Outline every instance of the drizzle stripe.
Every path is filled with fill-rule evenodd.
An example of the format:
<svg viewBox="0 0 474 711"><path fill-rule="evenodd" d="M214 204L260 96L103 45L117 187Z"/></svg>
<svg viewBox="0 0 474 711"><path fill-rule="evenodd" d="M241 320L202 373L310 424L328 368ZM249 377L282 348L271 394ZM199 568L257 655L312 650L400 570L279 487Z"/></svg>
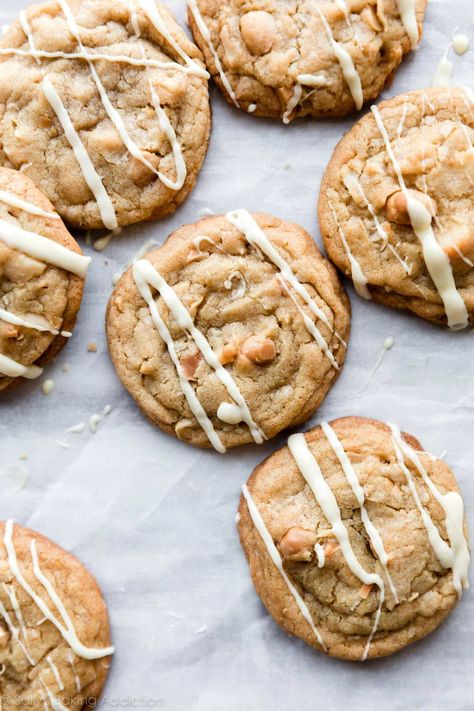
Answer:
<svg viewBox="0 0 474 711"><path fill-rule="evenodd" d="M140 269L135 269L135 264L133 270L133 274L136 285L141 295L148 305L154 325L163 341L167 345L168 352L177 372L181 388L185 397L194 416L205 433L213 447L220 453L225 453L226 449L219 437L205 411L185 375L176 352L173 339L167 327L159 313L146 278Z"/></svg>
<svg viewBox="0 0 474 711"><path fill-rule="evenodd" d="M247 504L248 510L254 525L258 532L273 562L280 573L304 618L310 626L318 642L326 652L325 644L319 631L315 625L310 612L302 597L289 578L284 568L282 559L264 522L262 517L245 483L242 488L242 492Z"/></svg>
<svg viewBox="0 0 474 711"><path fill-rule="evenodd" d="M17 249L32 257L63 269L84 278L91 259L80 254L74 252L60 244L39 234L28 231L10 222L0 219L0 240L13 249Z"/></svg>
<svg viewBox="0 0 474 711"><path fill-rule="evenodd" d="M411 48L416 49L420 40L416 16L416 10L415 6L416 0L396 0L400 15L406 32L410 40Z"/></svg>
<svg viewBox="0 0 474 711"><path fill-rule="evenodd" d="M450 261L437 240L432 227L432 218L425 206L417 199L413 197L407 188L398 162L395 156L390 140L377 106L372 106L372 111L378 128L383 138L387 152L407 202L408 210L413 229L421 243L425 263L444 305L450 329L461 329L467 327L469 320L466 305L457 289Z"/></svg>
<svg viewBox="0 0 474 711"><path fill-rule="evenodd" d="M333 492L327 483L315 458L312 454L303 434L294 434L288 440L288 446L300 472L312 491L327 520L331 526L332 532L338 541L347 564L352 573L366 585L376 584L380 590L380 600L374 623L362 656L362 661L367 658L372 640L379 623L382 605L385 598L385 586L382 578L378 574L370 573L364 569L354 553L347 530L342 520L340 510Z"/></svg>
<svg viewBox="0 0 474 711"><path fill-rule="evenodd" d="M27 379L36 379L42 374L43 370L42 368L33 365L29 366L24 366L12 359L0 353L0 374L9 377L23 377Z"/></svg>
<svg viewBox="0 0 474 711"><path fill-rule="evenodd" d="M3 190L0 190L0 201L11 206L22 210L31 214L52 219L61 219L57 213L43 210L32 203L26 201L13 194Z"/></svg>
<svg viewBox="0 0 474 711"><path fill-rule="evenodd" d="M159 292L164 302L175 318L180 328L192 338L209 366L213 368L217 377L227 390L230 396L241 411L241 420L247 424L256 443L262 443L265 437L262 431L253 420L247 404L234 380L228 371L223 367L206 338L195 326L191 317L175 292L158 271L154 268L150 262L144 259L139 259L133 266L133 275L138 275Z"/></svg>

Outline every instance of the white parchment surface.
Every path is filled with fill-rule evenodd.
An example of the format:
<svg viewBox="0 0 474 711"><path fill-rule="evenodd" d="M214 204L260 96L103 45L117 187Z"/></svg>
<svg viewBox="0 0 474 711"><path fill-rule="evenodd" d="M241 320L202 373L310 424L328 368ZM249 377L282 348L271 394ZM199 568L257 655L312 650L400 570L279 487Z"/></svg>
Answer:
<svg viewBox="0 0 474 711"><path fill-rule="evenodd" d="M114 275L148 238L162 242L172 230L195 219L204 207L220 213L239 207L268 212L301 223L321 246L315 208L320 179L335 145L354 120L298 121L289 126L250 117L229 107L214 88L212 94L214 121L209 152L195 190L174 216L161 222L128 228L100 254L85 246L93 258L79 320L73 338L44 376L55 380L55 390L46 398L37 380L0 395L0 516L34 528L76 554L94 573L105 594L110 613L116 652L102 707L164 708L175 711L397 710L460 711L474 710L474 594L468 591L448 621L429 638L388 659L362 665L328 659L281 632L263 608L255 594L234 525L240 487L256 464L285 441L284 435L260 447L248 447L223 455L196 450L164 434L147 422L118 381L108 356L104 331L104 314ZM361 300L348 285L353 308L352 337L343 374L308 427L320 420L356 414L397 422L437 456L444 451L461 484L472 529L474 510L474 344L472 332L449 333L410 316ZM473 0L429 0L422 47L403 64L385 97L428 85L456 27L469 34L474 46ZM463 57L455 57L454 83L474 85L474 50ZM113 409L95 432L66 435L65 430L99 412L109 403ZM0 23L9 23L26 3L16 0L0 0ZM396 342L367 388L360 392L390 335ZM181 22L185 19L184 0L166 1ZM87 352L87 343L97 342L98 352Z"/></svg>

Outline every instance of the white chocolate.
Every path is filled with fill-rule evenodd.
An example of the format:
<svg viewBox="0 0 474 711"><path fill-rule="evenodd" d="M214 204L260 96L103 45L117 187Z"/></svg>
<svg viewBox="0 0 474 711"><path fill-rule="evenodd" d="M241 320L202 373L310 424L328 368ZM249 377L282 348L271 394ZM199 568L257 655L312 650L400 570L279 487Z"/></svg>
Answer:
<svg viewBox="0 0 474 711"><path fill-rule="evenodd" d="M409 38L412 49L416 49L418 46L420 38L416 16L416 0L396 0L400 15L406 32Z"/></svg>
<svg viewBox="0 0 474 711"><path fill-rule="evenodd" d="M20 198L14 194L0 189L0 201L11 206L22 210L31 214L51 219L61 219L57 213L45 211L37 206Z"/></svg>
<svg viewBox="0 0 474 711"><path fill-rule="evenodd" d="M210 32L201 14L197 5L196 0L188 0L188 6L193 16L200 33L205 41L210 52L213 58L216 69L221 79L223 85L232 101L237 108L241 108L235 93L225 73L217 52L213 45Z"/></svg>
<svg viewBox="0 0 474 711"><path fill-rule="evenodd" d="M60 615L62 621L59 621L45 602L31 587L24 577L19 567L13 540L13 522L9 519L5 525L5 529L3 541L7 551L8 563L11 572L18 583L37 606L46 618L55 626L77 656L88 660L99 659L114 653L114 647L108 647L97 649L85 646L79 641L71 619L61 599L48 579L41 571L36 550L36 541L32 539L30 545L34 574L38 581L45 589Z"/></svg>
<svg viewBox="0 0 474 711"><path fill-rule="evenodd" d="M363 298L371 301L372 297L368 288L368 281L359 262L351 251L344 232L333 206L333 205L329 200L329 205L341 239L345 251L348 258L351 270L351 277L357 293Z"/></svg>
<svg viewBox="0 0 474 711"><path fill-rule="evenodd" d="M395 156L390 140L377 106L372 106L372 111L378 128L384 140L387 152L396 174L401 188L407 200L408 211L414 232L420 241L422 246L424 259L429 273L443 302L448 320L449 327L454 330L462 329L468 326L469 317L465 302L457 289L450 261L437 240L432 225L432 217L427 209L418 199L413 196L407 188L398 162Z"/></svg>
<svg viewBox="0 0 474 711"><path fill-rule="evenodd" d="M96 200L102 220L106 228L110 230L115 230L118 225L114 208L112 202L103 185L102 179L95 169L90 157L73 125L69 116L56 90L48 78L44 77L42 84L43 91L45 96L56 115L64 131L66 137L73 151L82 173L85 180Z"/></svg>
<svg viewBox="0 0 474 711"><path fill-rule="evenodd" d="M330 27L324 15L316 1L314 7L320 17L326 33L328 40L339 63L344 77L352 97L358 110L362 108L364 101L361 79L357 71L352 58L348 51L339 43L335 40Z"/></svg>
<svg viewBox="0 0 474 711"><path fill-rule="evenodd" d="M380 598L375 620L362 657L363 661L367 658L372 640L379 623L382 607L385 597L385 585L380 575L366 571L356 556L351 544L347 530L342 520L340 510L333 492L327 483L316 460L310 450L303 434L294 434L288 440L288 446L300 472L312 491L316 499L331 527L332 532L338 541L347 564L352 573L366 585L377 585L380 590Z"/></svg>
<svg viewBox="0 0 474 711"><path fill-rule="evenodd" d="M255 442L259 444L264 441L265 435L254 421L247 404L230 373L225 369L212 349L206 337L195 326L190 315L175 292L157 270L146 259L141 259L133 264L133 273L135 280L142 279L141 284L146 283L154 287L160 294L180 328L192 338L207 363L215 372L217 377L227 390L235 405L240 411L241 422L245 422L249 428Z"/></svg>
<svg viewBox="0 0 474 711"><path fill-rule="evenodd" d="M285 111L283 115L282 120L284 124L289 124L291 115L301 99L303 91L302 85L298 83L294 86L292 94L289 99L287 103Z"/></svg>
<svg viewBox="0 0 474 711"><path fill-rule="evenodd" d="M454 67L453 63L449 60L446 53L439 62L432 80L432 87L446 87L451 86Z"/></svg>
<svg viewBox="0 0 474 711"><path fill-rule="evenodd" d="M315 625L310 612L307 606L298 591L289 578L283 566L283 562L263 519L245 483L242 488L242 492L247 504L248 510L252 520L253 524L258 532L276 568L277 568L295 601L302 615L311 628L314 635L321 646L326 651L325 644L319 631Z"/></svg>
<svg viewBox="0 0 474 711"><path fill-rule="evenodd" d="M174 341L165 323L161 317L157 308L156 303L152 295L147 276L147 272L142 269L140 265L143 260L138 260L133 267L133 275L136 286L142 297L148 305L153 323L161 338L167 346L168 352L178 375L180 386L191 410L198 423L205 433L209 441L216 450L221 453L225 453L226 449L221 441L219 436L215 430L213 425L199 401L192 387L186 377L176 351Z"/></svg>
<svg viewBox="0 0 474 711"><path fill-rule="evenodd" d="M457 55L461 56L465 54L470 48L470 41L468 37L464 34L454 34L452 44L454 50Z"/></svg>
<svg viewBox="0 0 474 711"><path fill-rule="evenodd" d="M30 366L24 366L10 358L0 353L0 374L9 377L23 377L27 379L35 379L41 376L43 369L37 366L32 365Z"/></svg>
<svg viewBox="0 0 474 711"><path fill-rule="evenodd" d="M470 560L469 548L464 533L464 507L462 498L458 493L452 491L442 495L430 478L416 452L403 438L399 428L395 425L390 424L393 443L398 462L404 474L429 537L430 543L440 563L444 568L452 570L454 588L460 598L463 590L469 588L468 577L468 571ZM406 457L415 467L432 495L443 509L445 513L445 523L449 544L442 538L427 509L423 505L418 494L414 479L405 462Z"/></svg>
<svg viewBox="0 0 474 711"><path fill-rule="evenodd" d="M84 278L91 259L75 252L54 241L36 233L28 231L10 222L0 219L0 240L13 249L17 249L34 258L70 272Z"/></svg>

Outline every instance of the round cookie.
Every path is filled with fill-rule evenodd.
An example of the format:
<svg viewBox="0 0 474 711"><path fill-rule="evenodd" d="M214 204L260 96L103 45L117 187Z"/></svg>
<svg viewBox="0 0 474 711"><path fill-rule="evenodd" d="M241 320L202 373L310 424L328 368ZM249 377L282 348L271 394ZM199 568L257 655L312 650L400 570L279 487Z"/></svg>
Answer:
<svg viewBox="0 0 474 711"><path fill-rule="evenodd" d="M5 168L0 168L0 391L23 377L31 379L40 376L44 365L50 362L66 344L74 327L81 302L85 275L90 259L85 257L48 200L25 174Z"/></svg>
<svg viewBox="0 0 474 711"><path fill-rule="evenodd" d="M21 706L77 710L94 707L105 683L113 650L110 644L110 630L105 602L94 578L75 557L38 533L9 522L0 524L0 649L2 709L6 711Z"/></svg>
<svg viewBox="0 0 474 711"><path fill-rule="evenodd" d="M359 294L392 307L407 309L435 323L447 324L454 330L465 328L474 316L474 201L472 187L474 180L474 98L467 88L437 88L408 93L382 103L359 121L339 143L327 168L321 187L319 206L319 219L326 248L331 259L345 274L351 276Z"/></svg>
<svg viewBox="0 0 474 711"><path fill-rule="evenodd" d="M255 115L279 118L288 123L295 118L307 115L318 117L342 116L361 108L364 102L376 98L389 81L407 53L419 45L427 0L387 0L383 3L372 0L303 0L297 3L286 0L262 0L250 3L239 0L188 0L188 17L195 40L203 52L208 69L229 103Z"/></svg>
<svg viewBox="0 0 474 711"><path fill-rule="evenodd" d="M299 226L271 216L238 210L223 216L214 216L183 227L171 235L164 245L137 262L121 277L109 302L107 318L109 349L119 378L149 418L167 432L199 447L212 447L223 453L227 448L271 438L284 429L303 422L317 409L342 368L350 325L350 305L332 266L322 257L310 236Z"/></svg>
<svg viewBox="0 0 474 711"><path fill-rule="evenodd" d="M454 475L445 463L423 451L419 442L392 425L357 417L346 417L289 438L288 446L274 453L253 471L240 500L238 529L256 590L270 614L286 632L297 636L320 651L341 659L359 660L389 655L432 632L452 610L467 584L469 553L462 501Z"/></svg>
<svg viewBox="0 0 474 711"><path fill-rule="evenodd" d="M143 220L160 218L173 212L194 186L207 149L210 127L210 112L207 82L208 75L203 66L201 53L187 37L164 6L154 0L51 0L24 10L0 40L0 162L5 166L20 169L31 177L49 198L62 217L76 227L114 229Z"/></svg>

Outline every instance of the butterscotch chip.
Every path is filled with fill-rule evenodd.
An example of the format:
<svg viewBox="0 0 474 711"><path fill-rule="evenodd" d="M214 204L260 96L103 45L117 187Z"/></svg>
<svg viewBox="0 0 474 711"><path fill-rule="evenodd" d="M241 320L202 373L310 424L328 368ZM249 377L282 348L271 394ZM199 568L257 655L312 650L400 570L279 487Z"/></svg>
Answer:
<svg viewBox="0 0 474 711"><path fill-rule="evenodd" d="M260 248L256 248L226 216L213 216L183 227L171 235L163 246L150 252L126 272L117 284L108 304L107 327L109 349L118 377L149 418L166 432L196 446L211 447L212 430L225 449L259 440L257 431L266 439L308 418L321 403L343 366L349 330L350 305L332 267L321 255L311 237L299 226L267 215L246 213L250 221L293 271L310 304L281 275L279 268ZM142 278L151 269L151 290L160 321L139 290L135 276L138 268ZM159 274L174 291L173 300L157 281ZM196 244L200 252L200 260L189 260L189 254L196 254ZM181 310L176 310L176 296L181 304ZM249 416L255 425L252 433ZM193 325L199 332L191 333Z"/></svg>
<svg viewBox="0 0 474 711"><path fill-rule="evenodd" d="M21 706L27 708L85 709L95 705L105 684L111 662L110 631L107 610L102 594L94 578L74 556L37 532L15 525L0 523L0 535L3 541L0 556L0 602L3 610L0 620L0 656L3 672L0 678L0 689L2 696L2 709L10 711Z"/></svg>
<svg viewBox="0 0 474 711"><path fill-rule="evenodd" d="M1 356L5 357L21 367L44 366L56 356L68 341L64 334L70 334L73 330L81 303L84 281L82 277L27 254L6 244L0 237L0 391L22 377L9 375L9 367L5 368ZM30 178L20 172L0 167L0 189L8 199L24 201L30 209L46 213L38 215L3 201L0 192L0 220L6 222L3 226L7 236L11 230L19 229L38 235L66 248L75 254L81 254L80 248L54 210L49 200L39 191Z"/></svg>
<svg viewBox="0 0 474 711"><path fill-rule="evenodd" d="M23 170L49 198L61 216L75 227L113 229L143 220L157 219L174 212L193 188L207 149L210 126L210 113L207 75L200 50L190 41L162 2L141 3L125 0L89 2L67 0L73 21L68 18L59 2L52 0L26 8L21 22L14 21L0 39L0 109L1 161L3 165ZM86 154L81 160L73 150L72 129ZM92 58L89 62L79 56L81 52ZM56 106L50 92L56 92ZM32 50L41 53L31 57Z"/></svg>
<svg viewBox="0 0 474 711"><path fill-rule="evenodd" d="M447 464L427 453L416 439L381 422L359 417L346 417L330 423L332 435L352 461L353 476L363 492L363 512L358 490L353 486L326 425L308 430L296 445L294 439L255 468L240 499L238 530L256 591L268 611L283 630L331 656L356 661L390 655L429 634L445 620L468 585L469 546L462 502L455 476ZM288 581L274 562L279 557ZM410 486L410 476L418 498Z"/></svg>
<svg viewBox="0 0 474 711"><path fill-rule="evenodd" d="M365 297L389 306L410 311L425 319L457 329L465 328L474 319L474 199L472 187L474 180L474 98L469 89L444 87L410 92L381 103L359 121L339 143L327 168L320 190L319 217L322 234L329 257L355 284Z"/></svg>
<svg viewBox="0 0 474 711"><path fill-rule="evenodd" d="M421 39L422 27L427 0L415 0L413 9L414 21L408 29L409 15L404 25L397 2L376 2L372 0L344 0L340 2L322 2L318 0L269 0L249 3L238 0L188 0L188 19L196 42L203 52L208 69L228 102L254 115L284 118L285 123L305 115L320 117L343 116L360 108L359 102L375 99L390 80L406 55Z"/></svg>

